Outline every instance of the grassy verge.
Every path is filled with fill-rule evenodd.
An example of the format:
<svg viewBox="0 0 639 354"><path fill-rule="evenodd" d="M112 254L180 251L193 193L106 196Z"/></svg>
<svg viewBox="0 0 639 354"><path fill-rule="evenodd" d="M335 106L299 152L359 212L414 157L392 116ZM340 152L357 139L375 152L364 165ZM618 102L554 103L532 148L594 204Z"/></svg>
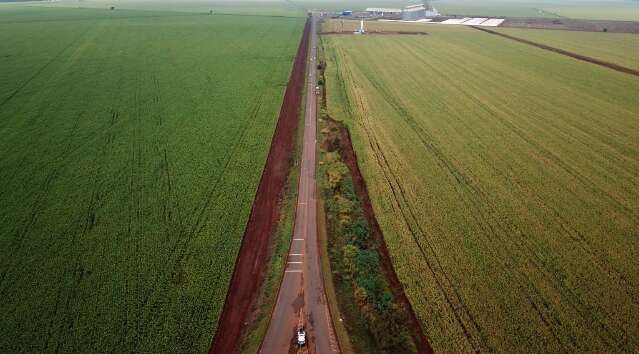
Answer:
<svg viewBox="0 0 639 354"><path fill-rule="evenodd" d="M353 352L380 353L413 353L417 351L410 332L406 310L395 297L385 273L378 243L366 218L361 199L358 195L352 176L340 152L342 141L340 141L338 123L329 119L322 119L321 126L322 145L319 181L325 216L327 256L330 269L324 273L330 274L334 296L337 301L340 317L338 321L346 331Z"/></svg>
<svg viewBox="0 0 639 354"><path fill-rule="evenodd" d="M342 314L339 307L337 292L334 285L334 281L330 261L328 256L328 238L326 226L326 218L324 201L320 198L318 201L318 232L322 254L321 263L326 295L334 325L340 348L343 354L354 354L355 352L345 325Z"/></svg>

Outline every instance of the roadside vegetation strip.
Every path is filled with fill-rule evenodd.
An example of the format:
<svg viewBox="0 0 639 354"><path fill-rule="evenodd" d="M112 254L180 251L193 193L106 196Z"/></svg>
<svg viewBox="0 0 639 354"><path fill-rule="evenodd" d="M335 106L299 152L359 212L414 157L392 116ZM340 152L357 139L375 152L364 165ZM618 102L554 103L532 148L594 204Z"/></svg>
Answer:
<svg viewBox="0 0 639 354"><path fill-rule="evenodd" d="M635 98L639 83L634 76L624 75L474 31L450 30L422 37L324 36L328 113L348 126L376 216L382 230L395 270L435 352L515 351L523 347L536 352L578 351L631 352L638 349L639 327L633 319L639 315L639 267L633 262L639 221L639 192L634 187L639 179L639 103Z"/></svg>
<svg viewBox="0 0 639 354"><path fill-rule="evenodd" d="M320 139L320 174L318 178L324 211L319 214L327 218L320 223L329 235L325 240L328 251L327 256L331 273L331 291L338 292L339 320L334 317L335 323L344 320L356 352L378 351L392 353L403 352L433 353L432 348L406 296L393 266L383 235L375 217L364 179L360 171L347 127L328 116L326 98L325 54L322 48L322 61L320 65L321 100Z"/></svg>
<svg viewBox="0 0 639 354"><path fill-rule="evenodd" d="M639 70L633 69L613 63L601 60L588 56L576 53L544 44L525 39L508 34L476 26L472 26L472 28L485 32L506 38L542 49L557 53L576 59L605 67L628 74L639 76Z"/></svg>
<svg viewBox="0 0 639 354"><path fill-rule="evenodd" d="M0 108L0 221L0 311L0 352L16 353L47 352L83 353L90 352L153 352L190 353L208 351L218 322L252 204L268 153L304 20L237 17L173 16L158 18L134 18L111 21L59 21L47 23L45 32L39 23L2 24L0 34L0 100L5 103ZM46 19L49 9L40 8L36 16ZM37 13L25 10L24 18Z"/></svg>
<svg viewBox="0 0 639 354"><path fill-rule="evenodd" d="M304 82L304 76L308 46L310 22L307 21L300 42L282 104L278 121L272 141L270 150L246 228L223 310L211 348L209 353L232 353L238 350L239 340L246 325L245 321L256 298L257 292L263 280L268 247L279 218L279 205L286 182L293 151Z"/></svg>
<svg viewBox="0 0 639 354"><path fill-rule="evenodd" d="M321 192L324 200L327 229L331 235L327 241L333 284L339 295L340 312L349 330L350 337L356 348L356 352L413 353L432 353L433 351L404 293L393 267L382 235L374 216L363 178L359 170L348 131L345 126L326 116L322 120L322 143Z"/></svg>
<svg viewBox="0 0 639 354"><path fill-rule="evenodd" d="M320 243L321 259L322 272L328 306L332 317L336 336L340 349L343 354L355 354L356 352L353 347L343 319L343 315L340 310L332 271L328 254L328 239L326 223L325 207L321 198L318 202L317 216L318 218L318 239ZM318 196L321 192L318 187Z"/></svg>

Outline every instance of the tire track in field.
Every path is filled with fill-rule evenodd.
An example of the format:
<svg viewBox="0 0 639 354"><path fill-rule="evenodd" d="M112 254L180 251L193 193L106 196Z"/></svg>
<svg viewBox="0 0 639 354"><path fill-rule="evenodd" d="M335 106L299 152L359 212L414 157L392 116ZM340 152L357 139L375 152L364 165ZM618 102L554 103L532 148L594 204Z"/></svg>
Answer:
<svg viewBox="0 0 639 354"><path fill-rule="evenodd" d="M460 191L458 191L463 199L466 200L466 204L470 207L469 203L472 204L475 209L478 209L481 214L480 216L472 215L478 225L482 228L484 233L496 233L493 225L489 223L485 223L481 220L490 220L490 218L485 215L481 209L479 209L480 205L478 205L476 200L472 199L467 199L467 193ZM394 107L402 116L406 116L409 112L401 112L404 108L396 101ZM416 220L415 221L421 229L421 225L418 224ZM459 177L454 177L458 180L459 185ZM467 181L467 185L471 182ZM423 230L421 230L424 236ZM495 253L495 250L492 251ZM488 242L490 243L490 239ZM488 227L489 229L485 228Z"/></svg>
<svg viewBox="0 0 639 354"><path fill-rule="evenodd" d="M551 211L555 219L555 224L561 228L564 234L568 235L571 239L591 260L600 270L600 274L605 274L614 282L622 288L633 304L638 305L635 287L624 275L621 271L612 264L594 248L584 235L570 225L555 208L546 203L536 194L530 193L528 197L532 199L544 209ZM549 280L556 290L568 303L578 296L572 292L566 295L565 290L570 289L558 275L563 273L560 269L554 266L548 271L542 265L543 261L529 243L525 242L528 238L509 217L505 219L511 223L506 227L498 218L493 221L499 224L505 235L512 234L518 234L522 235L517 244L518 250L522 257L534 256L533 262L537 271L543 274ZM509 180L514 182L522 192L529 190L517 180L512 174ZM465 130L471 132L480 143L479 137L473 130L471 126L463 121L459 121L465 126ZM499 214L497 208L489 203L484 203L490 210L493 215ZM505 160L496 156L503 165L508 166L507 171L516 169ZM580 313L585 322L589 319L573 304L573 308ZM480 157L487 166L493 163L481 155ZM488 196L485 191L481 191L483 200L487 200ZM570 335L574 347L578 347L574 337ZM586 306L582 301L578 301L578 305L582 308ZM507 245L506 240L502 238L500 245ZM507 255L512 256L514 251L508 251ZM562 325L555 320L557 327ZM592 311L588 315L592 317ZM538 310L536 304L534 309ZM624 328L620 327L624 332Z"/></svg>
<svg viewBox="0 0 639 354"><path fill-rule="evenodd" d="M394 172L387 159L372 130L369 136L373 137L379 155L384 164L385 168L392 177L397 187L399 193L394 195L400 197L401 203L399 203L402 214L408 214L410 217L404 220L411 220L417 232L411 230L414 240L418 244L426 260L427 256L423 250L417 234L421 234L424 239L427 234L422 228L408 201L400 179ZM474 328L482 339L482 343L493 350L486 336L463 300L463 297L448 274L444 270L442 263L433 247L427 242L427 246L432 254L439 269L453 291L457 299L466 313ZM464 177L445 156L432 142L432 137L427 141L418 133L422 142L429 152L436 157L440 164L440 167L444 167L457 182L457 185L463 186L464 184L468 184ZM379 83L369 77L369 81L379 92L383 94L387 102L391 104L401 117L406 119L408 112L405 111L402 106L393 101L391 97ZM413 130L418 132L418 128L413 124L407 121ZM460 196L465 199L465 193L459 192ZM401 208L402 203L408 208Z"/></svg>
<svg viewBox="0 0 639 354"><path fill-rule="evenodd" d="M128 20L131 19L154 19L161 18L184 17L194 17L198 16L209 15L202 13L176 13L172 14L159 15L139 16L129 16L107 17L102 16L98 17L69 18L55 19L24 20L10 21L0 21L0 25L22 24L29 23L40 23L61 22L65 22L98 21Z"/></svg>
<svg viewBox="0 0 639 354"><path fill-rule="evenodd" d="M25 81L21 84L8 96L1 101L0 102L0 112L5 105L6 105L20 92L28 85L34 80L42 74L49 66L60 58L64 52L71 48L74 44L89 32L92 28L94 27L90 26L73 39L50 59L32 75Z"/></svg>
<svg viewBox="0 0 639 354"><path fill-rule="evenodd" d="M147 307L152 300L152 297L159 292L161 293L175 282L176 277L180 277L182 263L189 245L202 229L204 224L209 216L205 216L211 203L215 196L219 192L217 189L223 178L225 172L232 161L234 156L240 148L245 136L261 107L264 94L262 91L257 97L250 114L251 118L246 120L246 124L240 130L233 141L235 142L227 155L224 163L216 179L207 192L204 200L199 207L194 221L188 221L185 225L181 223L175 243L171 249L169 258L171 261L173 270L167 275L174 280L167 282L162 282L162 277L156 277L153 284L150 288L156 290L145 295L141 301L141 308ZM187 231L186 226L189 224L191 225ZM164 289L161 292L160 288Z"/></svg>
<svg viewBox="0 0 639 354"><path fill-rule="evenodd" d="M473 340L469 330L460 316L457 310L458 307L454 305L452 300L441 281L436 274L438 274L422 246L418 241L416 237L416 232L411 225L417 224L413 214L410 219L402 205L402 200L405 205L406 200L401 190L401 185L396 177L393 173L373 131L369 128L369 124L363 120L367 120L365 112L360 118L371 148L379 166L390 189L396 204L395 209L401 213L403 220L420 251L427 266L433 277L439 290L463 332L467 343L472 347L474 351L478 351L479 345ZM349 115L355 116L355 113L351 110L351 106L349 96L346 92L346 88L341 79L341 85L344 92L344 96L348 103L347 108ZM353 75L345 65L343 69L349 77L344 79L353 81ZM436 256L436 262L440 267L438 271L445 275ZM363 103L358 95L355 96L361 100L357 103L364 109ZM335 56L333 61L337 64L339 62ZM340 77L340 71L338 67L338 77ZM458 296L456 301L461 302ZM449 282L449 288L453 286ZM467 311L464 304L462 307ZM413 223L409 220L412 219Z"/></svg>
<svg viewBox="0 0 639 354"><path fill-rule="evenodd" d="M514 112L511 112L512 114L502 112L498 112L491 110L491 108L483 103L480 98L473 95L469 92L465 90L463 86L457 85L453 82L451 82L450 85L455 87L458 91L469 97L473 102L476 105L482 106L486 112L497 119L502 116L510 116L514 114ZM460 120L460 122L466 126L467 130L472 130L471 126ZM578 171L574 171L569 175L574 176L575 174L579 175ZM557 126L553 125L557 131L562 130ZM424 65L428 65L428 62L423 61ZM611 194L610 198L615 199ZM501 115L497 113L505 113ZM584 141L584 146L587 145ZM602 190L602 193L607 193ZM434 70L436 68L430 67ZM461 70L465 69L460 67ZM407 47L406 49L412 49ZM419 55L413 53L417 56ZM594 182L591 183L594 185Z"/></svg>
<svg viewBox="0 0 639 354"><path fill-rule="evenodd" d="M66 142L58 154L49 161L43 164L51 165L51 169L43 181L38 188L34 188L31 194L22 199L29 200L35 199L31 207L31 211L24 219L20 225L16 225L13 230L14 235L12 255L22 248L23 241L26 236L34 225L52 186L59 176L60 172L70 164L69 156L92 142L88 139L83 142L85 143L74 146L72 137L77 133L80 119L83 117L85 112L81 112L76 117L75 123L65 141ZM0 277L0 296L4 293L2 286L7 273L13 270L18 264L13 262L5 268Z"/></svg>
<svg viewBox="0 0 639 354"><path fill-rule="evenodd" d="M171 252L172 256L179 252L176 261L176 266L183 258L189 243L202 229L205 222L208 219L207 210L215 196L218 186L221 182L226 171L233 159L243 141L245 135L258 113L265 95L264 90L261 90L261 92L255 96L254 104L250 111L249 116L244 125L240 126L240 130L233 140L234 143L226 156L222 167L211 187L207 191L203 202L197 212L193 212L186 222L181 224L181 231L176 243ZM238 45L229 41L226 43L237 51L246 55L247 51ZM207 80L211 79L207 73ZM184 240L181 245L179 243Z"/></svg>
<svg viewBox="0 0 639 354"><path fill-rule="evenodd" d="M75 278L76 287L72 287L72 291L64 294L62 293L63 287L59 286L56 297L56 304L47 331L47 339L42 343L46 351L50 346L53 333L53 329L58 313L66 319L62 322L69 323L68 328L73 328L74 324L69 308L75 296L79 284L84 276L84 269L80 264L80 252L75 252L78 235L76 225L81 225L80 239L95 226L96 220L95 211L104 203L105 197L94 189L91 195L88 208L84 215L80 215L76 221L68 224L68 226L62 234L65 235L71 234L71 252L75 254L75 261L70 264L74 265L65 273L70 274ZM67 142L63 149L57 156L53 157L52 161L61 161L52 170L45 181L46 186L40 188L38 196L33 208L32 219L39 209L47 195L53 183L59 176L58 172L62 170L70 163L69 156L73 153L91 142L89 141L73 147L73 138L78 131L79 123L85 112L82 112L77 115L74 124L65 140ZM99 164L97 170L92 174L93 186L98 186L97 179L101 171L101 167ZM23 231L22 239L36 221L34 219ZM61 309L61 305L62 297L66 295L64 310ZM61 342L57 342L55 351L59 353ZM106 142L108 146L111 141L107 138ZM21 244L19 245L14 252L21 248ZM96 157L96 161L100 160ZM56 177L51 178L52 175Z"/></svg>
<svg viewBox="0 0 639 354"><path fill-rule="evenodd" d="M570 235L576 241L580 241L580 247L593 257L598 264L607 263L605 259L593 249L592 245L583 234L572 227L561 215L557 210L541 200L537 197L538 200L548 209L552 211L558 224L563 228L566 234ZM521 138L539 151L546 152L553 156L552 160L572 177L591 187L593 192L598 191L601 196L608 197L609 201L613 201L613 205L629 210L631 209L626 208L611 195L599 187L588 178L583 177L583 180L577 177L583 176L565 163L557 156L539 144L529 142L533 138ZM510 128L510 123L505 123L504 118L498 118L499 114L486 105L482 103L480 99L472 95L467 95L476 105L481 107L488 113ZM613 265L608 263L607 273L610 273L611 270L616 273L620 280L634 288L624 277L622 273ZM637 305L637 294L628 293L628 289L624 287L624 289L630 297L633 302ZM625 215L631 220L636 222L632 215ZM516 132L517 136L527 135L520 130L520 134ZM516 129L513 124L512 132Z"/></svg>
<svg viewBox="0 0 639 354"><path fill-rule="evenodd" d="M496 119L501 120L500 116L508 115L508 114L501 115L497 114L502 112L494 112L490 107L481 102L481 99L475 96L463 89L463 86L454 84L456 82L450 82L449 85L453 86L460 92L472 100L474 104L480 106L489 114ZM462 120L459 120L459 122L465 125L467 131L472 131L472 127L466 123ZM580 175L577 171L572 171L575 173L570 173L571 176ZM428 66L428 62L422 60L423 64ZM598 188L603 194L607 194L606 192ZM420 56L414 52L413 53L416 57ZM407 47L405 49L411 50L413 48ZM433 71L437 69L431 66L431 68ZM503 159L499 159L504 163L506 163ZM615 198L610 194L611 199ZM560 130L559 127L556 127L557 130ZM592 181L592 185L596 185ZM479 138L477 141L481 141ZM538 149L536 145L535 148ZM556 158L559 159L559 157Z"/></svg>
<svg viewBox="0 0 639 354"><path fill-rule="evenodd" d="M72 233L72 229L76 229L76 225L83 225L80 239L93 229L97 222L96 212L106 203L112 190L108 190L104 191L103 184L100 183L99 177L103 169L103 164L98 163L106 157L112 148L114 140L114 129L119 117L119 112L112 109L108 126L105 127L105 135L104 144L101 150L101 156L97 156L94 161L94 166L98 166L92 176L93 183L91 185L95 187L92 191L85 215L79 215L76 221L70 224L63 234L73 234L71 242L71 252L75 249L77 238L77 233ZM70 293L63 293L64 287L59 286L57 291L55 308L47 329L47 337L44 343L43 351L47 351L52 344L53 334L53 329L56 325L61 326L58 322L58 313L66 319L64 322L72 321L69 316L69 308L71 299L75 297L76 291L84 276L84 271L80 261L80 257L86 255L76 251L74 264L77 266L67 270L66 274L73 274L76 278L76 285ZM78 118L68 138L64 140L70 141L77 131L79 119L82 115L78 115ZM65 295L67 299L65 303L64 310L61 309L61 301ZM59 353L61 342L57 341L54 351ZM83 269L78 272L78 265ZM72 322L70 326L74 326Z"/></svg>
<svg viewBox="0 0 639 354"><path fill-rule="evenodd" d="M623 130L612 126L607 127L608 135L601 132L601 127L597 129L584 124L582 117L565 116L563 111L555 109L556 105L548 106L544 108L550 112L550 117L561 117L561 120L549 119L543 114L535 114L534 118L545 123L536 126L547 134L555 134L570 138L581 144L586 148L592 148L592 144L585 140L584 136L594 139L600 144L620 155L618 167L621 171L632 176L636 168L632 169L638 161L636 154L632 154L626 151L634 148L617 141L613 137L625 135ZM455 74L466 78L464 86L457 86L461 88L472 87L476 90L481 90L482 86L473 86L474 80L468 79L474 77L491 83L496 87L500 87L504 81L524 81L530 73L522 70L526 67L521 67L516 70L514 76L511 72L505 77L506 71L499 71L499 75L495 75L495 68L489 68L485 65L477 65L469 67L467 60L467 55L476 55L477 53L463 46L455 45L456 50L463 50L466 56L462 55L462 59L458 61L458 56L446 56L445 59L455 66ZM499 108L509 111L508 116L512 117L517 116L519 112L510 108L509 102L501 97L494 97L500 101ZM576 130L580 134L570 134L559 122ZM481 58L490 60L491 64L501 62L484 54ZM546 101L546 95L538 95L533 96L540 101ZM590 97L580 97L580 99L587 101ZM579 109L587 109L587 106L580 105ZM423 49L429 49L421 43ZM526 92L530 96L535 92ZM625 116L632 112L624 112ZM554 130L544 128L554 127ZM627 166L630 161L633 166ZM417 55L420 59L424 57ZM442 56L438 60L443 60Z"/></svg>
<svg viewBox="0 0 639 354"><path fill-rule="evenodd" d="M467 191L459 190L458 194L465 200L467 205L470 202L472 206L480 215L471 215L478 225L484 229L484 233L488 232L489 234L499 235L489 221L493 219L482 210L482 205L487 205L475 196L482 196L482 198L487 198L484 194L472 184L469 178L463 174L453 166L451 165L452 172L459 186ZM590 319L599 317L593 315L592 310L587 307L581 300L577 300L579 307L572 303L577 296L567 296L568 301L573 305L573 307L580 315L584 319L584 323L588 323ZM391 102L394 97L390 93L386 92L385 96L387 100L402 117L407 118L414 119L403 107L399 102ZM422 133L427 135L429 141L433 141L432 137L420 127L415 122L413 128L423 141ZM600 332L595 329L593 329L604 343L610 344L608 339L602 336ZM610 329L599 320L600 325L609 333ZM378 84L377 90L384 92L386 89ZM565 289L570 289L564 285L560 286L555 284L555 286ZM493 253L500 247L493 246ZM553 273L552 277L557 280L557 275ZM485 229L484 223L491 229ZM506 258L512 258L512 255L506 255ZM505 228L501 231L507 235ZM488 243L492 243L491 239L487 239ZM501 239L507 244L507 240ZM494 214L496 209L492 209ZM583 314L586 310L587 315ZM443 163L447 165L448 161ZM561 284L565 283L561 280Z"/></svg>
<svg viewBox="0 0 639 354"><path fill-rule="evenodd" d="M517 259L527 259L526 263L530 262L539 274L542 274L553 287L570 305L582 318L587 323L589 318L598 317L593 315L592 310L588 310L583 301L578 300L576 305L574 299L579 299L558 275L564 273L554 266L549 270L541 264L545 263L534 249L526 241L527 235L522 231L507 216L504 221L486 215L483 211L478 210L482 217L478 220L485 220L490 225L491 233L499 238L499 243L491 247L494 253L500 246L509 248L506 252L502 252L502 258L509 258L511 263L515 263ZM551 334L559 344L563 344L541 312L538 306L529 294L526 294L529 301ZM534 275L525 270L522 277L518 277L520 285L531 287L539 297L539 291L534 283L525 280ZM572 237L572 232L568 230L566 223L562 220L556 220L556 224L563 228L573 240L578 243L580 248L585 249L583 244L579 243L579 239ZM500 215L498 209L490 203L481 204L488 208L488 215ZM573 349L569 350L563 346L567 353L578 347L577 340L574 336L567 333L568 338L571 342ZM536 195L530 197L557 215L557 211L546 204ZM555 326L562 327L554 311L550 311L549 315L553 316ZM511 238L504 238L510 234L522 235L518 242ZM481 198L488 201L488 195L481 191ZM495 242L482 234L487 244ZM490 222L495 223L500 232L493 228ZM507 273L511 270L502 266L502 270ZM523 186L515 181L519 188L524 190ZM517 248L512 248L509 241L514 243ZM594 252L588 252L591 257L595 258ZM547 309L548 305L544 300L544 305ZM474 204L476 208L481 206ZM584 310L589 312L585 315ZM484 159L486 163L491 162ZM519 255L517 258L512 255ZM566 291L571 292L566 295ZM607 341L601 337L604 342Z"/></svg>
<svg viewBox="0 0 639 354"><path fill-rule="evenodd" d="M462 309L469 320L473 327L480 337L484 337L477 323L474 319L460 295L454 284L444 271L440 261L436 254L429 244L429 250L434 254L435 264L431 263L430 258L417 238L417 233L420 232L424 235L415 216L410 209L401 206L407 204L405 195L398 178L393 172L374 133L369 127L367 115L365 112L365 107L360 96L356 94L357 103L364 111L360 118L362 121L362 126L368 138L370 146L397 204L397 208L400 212L427 266L433 277L439 290L464 334L467 343L472 347L474 351L479 351L481 346L470 332L470 328L467 327L460 315L458 309ZM450 295L442 281L437 275L440 272L448 283L448 288L452 288L454 298ZM353 75L345 65L342 69L346 72L346 80L353 80ZM414 230L416 226L419 230ZM460 305L452 304L455 302Z"/></svg>
<svg viewBox="0 0 639 354"><path fill-rule="evenodd" d="M225 172L242 145L246 134L249 129L255 121L262 105L264 95L264 91L262 90L257 97L248 119L234 140L236 142L233 146L229 154L228 154L222 170L213 184L208 193L194 223L193 223L190 231L188 232L187 239L177 258L177 262L180 262L183 258L188 245L194 237L201 232L205 221L208 219L207 211L216 193L219 193L217 187L222 180Z"/></svg>
<svg viewBox="0 0 639 354"><path fill-rule="evenodd" d="M209 206L217 192L217 187L223 178L225 172L230 164L244 139L244 135L251 125L252 119L247 119L245 124L240 128L241 130L233 141L235 142L228 153L223 167L219 172L215 181L206 193L206 198L199 208L199 213L193 213L192 216L195 220L185 221L180 217L178 217L178 224L171 223L175 229L175 241L169 252L168 257L169 261L165 264L169 268L173 268L173 271L163 272L158 272L159 276L154 277L153 283L145 288L154 290L144 292L137 307L138 313L148 306L159 296L163 296L169 288L181 275L181 263L185 256L188 245L202 229L208 215L205 215ZM166 152L165 171L167 181L173 191L173 185L168 156L169 152L164 148L160 153L162 159L164 160ZM253 111L258 112L263 100L263 92L257 96ZM132 229L130 220L129 232L131 235ZM251 117L254 118L255 113L251 113ZM162 281L168 277L169 281ZM186 225L191 224L188 230ZM158 118L158 123L163 119ZM139 321L135 322L139 327ZM124 332L122 341L126 335ZM157 96L154 100L160 99ZM156 82L156 87L160 84ZM132 215L131 211L128 215Z"/></svg>
<svg viewBox="0 0 639 354"><path fill-rule="evenodd" d="M571 302L574 309L584 318L584 322L588 323L589 319L598 318L598 316L594 316L591 309L587 306L581 300L577 300L578 306L572 303L572 299L579 298L570 290L570 296L565 296L569 302ZM377 89L385 94L386 99L402 117L414 119L404 108L399 102L394 101L394 96L385 91L385 87L377 85ZM473 216L480 227L484 223L480 220L490 220L492 219L483 212L481 208L482 203L478 200L474 199L466 200L471 201L475 209L482 214L482 218L479 220L474 214ZM472 189L471 194L467 196L479 195L488 200L485 194L470 183L470 181L467 176L461 175L465 181L466 185ZM604 343L610 344L607 338L602 337L597 329L593 327L593 329ZM565 286L563 281L559 280L562 285L560 286L555 283L555 287L558 289L568 289L570 288ZM598 319L599 324L610 334L610 328ZM503 233L507 235L508 229L502 225L498 224ZM529 254L534 254L539 261L537 254L527 246L527 250ZM491 224L487 223L491 230L487 230L497 235ZM537 264L536 267L543 270L542 271L548 278L548 273ZM556 273L551 275L551 277L558 281L557 275ZM463 199L467 193L459 192ZM498 210L491 206L493 214ZM500 247L492 247L494 248L493 252ZM498 219L492 221L499 223ZM487 239L489 243L493 242L489 239ZM504 244L508 244L504 238ZM422 127L417 126L420 131ZM584 315L585 310L588 316ZM432 137L428 136L432 142ZM526 252L521 253L525 256ZM511 258L512 258L512 255L507 255Z"/></svg>
<svg viewBox="0 0 639 354"><path fill-rule="evenodd" d="M562 217L558 211L543 201L536 194L532 196L547 209L552 210L556 218L557 223L565 227L571 235L578 235L581 240L586 243L587 250L596 261L606 263L604 256L596 252L591 243L587 240L585 236L575 229L569 226L569 223ZM457 85L452 81L449 85L454 86L460 92L462 92L473 100L476 105L481 99L464 90L464 86ZM464 120L457 120L465 127L464 131L469 131L477 138L476 141L481 142L479 135L474 132L472 126ZM611 269L623 279L623 273L611 264L610 265ZM507 165L509 169L516 170L506 161L498 156L496 156L502 164ZM489 162L482 154L481 157L487 166L492 164L490 160ZM486 111L492 116L496 116L497 112ZM518 184L521 190L528 190L524 186ZM561 131L560 127L553 125L557 131ZM405 49L412 50L412 47L405 46ZM469 71L461 66L460 67L461 70ZM412 52L417 57L419 57L418 53ZM423 61L424 65L428 65L428 62ZM638 295L630 295L634 298ZM584 142L583 142L584 146L588 145ZM436 69L431 67L432 71ZM610 271L610 269L605 270Z"/></svg>

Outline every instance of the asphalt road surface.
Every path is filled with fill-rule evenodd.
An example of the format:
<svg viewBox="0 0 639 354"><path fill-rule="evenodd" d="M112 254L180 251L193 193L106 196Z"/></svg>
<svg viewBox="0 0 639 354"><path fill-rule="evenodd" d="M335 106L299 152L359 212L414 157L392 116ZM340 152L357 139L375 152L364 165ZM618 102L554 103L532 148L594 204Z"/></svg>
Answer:
<svg viewBox="0 0 639 354"><path fill-rule="evenodd" d="M261 354L310 353L340 353L326 299L319 257L319 247L317 233L317 208L315 171L316 173L316 98L315 88L317 81L317 19L313 17L311 27L309 60L307 70L307 94L302 155L298 197L293 237L276 305L265 337L260 350ZM307 344L305 348L296 348L295 334L299 326L304 326L307 333Z"/></svg>

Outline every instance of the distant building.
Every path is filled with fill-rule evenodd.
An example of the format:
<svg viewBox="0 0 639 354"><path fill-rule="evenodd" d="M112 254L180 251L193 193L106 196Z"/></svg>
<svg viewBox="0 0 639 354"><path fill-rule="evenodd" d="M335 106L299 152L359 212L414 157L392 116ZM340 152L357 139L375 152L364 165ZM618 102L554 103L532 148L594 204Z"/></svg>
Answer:
<svg viewBox="0 0 639 354"><path fill-rule="evenodd" d="M414 21L416 20L423 19L429 17L435 17L440 16L439 12L428 4L427 5L421 4L413 5L407 6L403 9L402 14L402 20Z"/></svg>
<svg viewBox="0 0 639 354"><path fill-rule="evenodd" d="M388 8L367 8L366 11L369 15L375 16L394 15L399 15L402 13L402 9Z"/></svg>

